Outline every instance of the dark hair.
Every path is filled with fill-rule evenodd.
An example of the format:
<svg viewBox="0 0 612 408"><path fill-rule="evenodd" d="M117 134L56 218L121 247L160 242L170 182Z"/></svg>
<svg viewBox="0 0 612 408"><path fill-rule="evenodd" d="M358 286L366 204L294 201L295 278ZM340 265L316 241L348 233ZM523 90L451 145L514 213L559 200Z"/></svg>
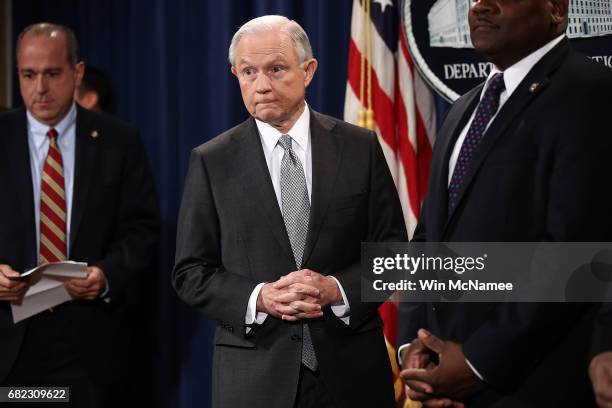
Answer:
<svg viewBox="0 0 612 408"><path fill-rule="evenodd" d="M113 93L111 81L108 75L103 71L93 66L86 65L81 84L78 91L80 96L82 96L89 91L95 91L98 95L98 104L102 110L107 110L113 102Z"/></svg>
<svg viewBox="0 0 612 408"><path fill-rule="evenodd" d="M43 22L44 23L38 23L32 24L23 29L18 36L16 46L16 61L18 61L19 51L22 40L29 32L37 36L44 35L50 37L57 32L63 32L66 38L67 54L68 62L73 66L77 64L78 60L78 43L73 30L66 26L59 24Z"/></svg>

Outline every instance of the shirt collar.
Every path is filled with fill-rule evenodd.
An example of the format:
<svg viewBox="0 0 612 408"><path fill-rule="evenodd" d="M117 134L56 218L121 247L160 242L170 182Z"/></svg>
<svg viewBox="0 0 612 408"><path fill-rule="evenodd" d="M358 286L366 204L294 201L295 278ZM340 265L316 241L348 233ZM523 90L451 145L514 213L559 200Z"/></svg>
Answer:
<svg viewBox="0 0 612 408"><path fill-rule="evenodd" d="M551 41L514 64L503 71L505 87L508 97L513 93L522 81L536 64L553 48L565 38L565 35L560 35ZM483 92L491 79L496 74L502 72L498 67L494 67L491 71L487 79Z"/></svg>
<svg viewBox="0 0 612 408"><path fill-rule="evenodd" d="M40 148L44 144L47 139L47 132L52 127L39 121L27 110L27 121L29 133L33 136L33 140L36 148ZM58 140L62 140L68 128L75 123L77 111L76 108L76 104L73 102L68 114L57 124L53 127L58 133Z"/></svg>
<svg viewBox="0 0 612 408"><path fill-rule="evenodd" d="M310 116L308 104L305 103L305 107L304 110L296 122L287 134L289 134L294 142L298 144L304 151L308 151L310 122ZM272 151L277 144L282 134L275 128L269 124L256 119L255 119L257 127L267 151Z"/></svg>

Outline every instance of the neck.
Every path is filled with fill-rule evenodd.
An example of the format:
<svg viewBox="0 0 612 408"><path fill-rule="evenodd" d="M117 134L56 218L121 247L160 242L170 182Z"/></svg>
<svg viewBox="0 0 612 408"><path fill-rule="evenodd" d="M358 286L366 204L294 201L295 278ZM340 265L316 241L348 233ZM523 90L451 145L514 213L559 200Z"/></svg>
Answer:
<svg viewBox="0 0 612 408"><path fill-rule="evenodd" d="M487 60L491 62L502 71L506 71L505 70L523 59L552 41L560 36L562 34L555 33L555 34L541 41L536 42L529 47L524 49L517 53L510 53L506 51L501 53L498 55L483 55Z"/></svg>

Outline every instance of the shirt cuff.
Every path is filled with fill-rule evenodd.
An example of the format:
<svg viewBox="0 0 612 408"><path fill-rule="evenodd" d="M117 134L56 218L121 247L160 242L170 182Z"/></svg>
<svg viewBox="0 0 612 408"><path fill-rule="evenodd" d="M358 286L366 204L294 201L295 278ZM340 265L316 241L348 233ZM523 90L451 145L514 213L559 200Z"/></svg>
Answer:
<svg viewBox="0 0 612 408"><path fill-rule="evenodd" d="M470 368L479 379L484 382L484 378L483 377L470 362L466 357L465 360L466 362Z"/></svg>
<svg viewBox="0 0 612 408"><path fill-rule="evenodd" d="M337 305L331 305L332 312L339 318L347 325L351 324L350 323L350 305L346 296L344 289L340 283L335 277L330 275L330 277L334 279L340 291L343 300L343 304Z"/></svg>
<svg viewBox="0 0 612 408"><path fill-rule="evenodd" d="M107 303L111 299L106 297L109 295L110 290L110 286L108 282L109 281L106 281L106 285L104 290L97 296L102 299L104 299Z"/></svg>
<svg viewBox="0 0 612 408"><path fill-rule="evenodd" d="M402 368L402 364L401 353L402 350L410 346L411 343L405 343L398 348L397 352L397 356L399 367Z"/></svg>
<svg viewBox="0 0 612 408"><path fill-rule="evenodd" d="M246 333L249 333L251 329L248 325L259 324L263 324L268 315L269 314L262 312L257 312L256 308L257 304L257 299L262 288L265 284L265 282L258 284L254 289L251 294L249 298L248 306L245 315Z"/></svg>

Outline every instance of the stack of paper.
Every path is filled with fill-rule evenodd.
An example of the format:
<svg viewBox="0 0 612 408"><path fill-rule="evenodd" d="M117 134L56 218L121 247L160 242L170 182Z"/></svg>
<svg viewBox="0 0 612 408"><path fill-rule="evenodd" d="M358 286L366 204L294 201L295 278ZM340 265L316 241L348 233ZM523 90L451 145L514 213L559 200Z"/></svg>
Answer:
<svg viewBox="0 0 612 408"><path fill-rule="evenodd" d="M83 278L87 277L87 263L68 261L45 264L23 273L19 276L9 278L13 280L24 281L29 281L31 285L24 296L23 302L19 305L11 304L13 319L15 323L25 319L43 311L59 305L72 299L64 286L64 280L74 278Z"/></svg>

